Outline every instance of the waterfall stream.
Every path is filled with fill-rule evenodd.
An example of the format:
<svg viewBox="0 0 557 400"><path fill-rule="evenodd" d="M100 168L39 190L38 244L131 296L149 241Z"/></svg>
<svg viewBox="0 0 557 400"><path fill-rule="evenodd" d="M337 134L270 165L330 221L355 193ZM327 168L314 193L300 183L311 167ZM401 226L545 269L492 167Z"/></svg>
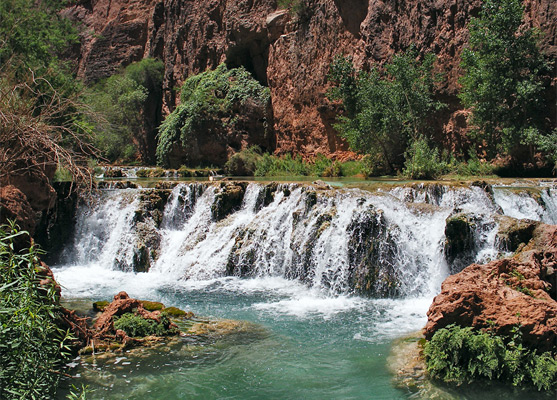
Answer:
<svg viewBox="0 0 557 400"><path fill-rule="evenodd" d="M120 290L126 290L131 296L163 302L192 310L197 314L249 320L261 324L274 333L261 343L260 355L226 355L247 370L258 364L262 370L250 371L259 381L253 384L243 373L234 379L219 369L212 372L225 381L234 395L226 398L258 398L262 392L271 398L321 398L319 387L302 389L314 379L326 381L333 398L395 398L408 398L391 387L384 365L389 342L394 338L419 329L425 324L425 313L444 280L456 265L447 255L446 221L455 216L465 215L469 219L475 245L462 261L486 262L505 253L497 239L499 217L527 218L548 223L557 223L557 190L546 187L514 188L507 187L420 185L384 187L375 191L315 187L309 184L210 183L180 183L171 188L104 190L96 201L78 209L74 236L63 252L60 264L53 269L67 299L108 299ZM157 368L157 380L140 368L135 368L134 393L103 387L100 398L153 398L148 393L163 388L177 370L165 371L162 363ZM165 398L224 398L223 383L196 369L199 378L192 376L193 371L180 364L180 369L187 368L187 379L201 385L211 381L216 394L208 396L174 382L183 389ZM369 376L354 371L353 363L383 364L372 380L382 395L370 389ZM281 391L287 380L301 379L297 367L312 375L291 393ZM115 382L127 382L133 372L122 373L105 366ZM336 378L353 381L354 391L342 392ZM371 359L365 362L359 359L360 352L369 352ZM263 373L267 368L285 370L283 374ZM283 357L274 353L287 344ZM324 362L332 364L321 370L316 366ZM343 360L352 360L345 366L336 364ZM199 368L210 368L203 362Z"/></svg>

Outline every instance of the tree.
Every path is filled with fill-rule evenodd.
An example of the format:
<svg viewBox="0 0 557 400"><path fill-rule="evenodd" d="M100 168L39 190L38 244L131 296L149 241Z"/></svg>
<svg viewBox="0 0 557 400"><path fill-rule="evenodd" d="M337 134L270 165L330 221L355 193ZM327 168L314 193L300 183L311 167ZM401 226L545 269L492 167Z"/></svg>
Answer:
<svg viewBox="0 0 557 400"><path fill-rule="evenodd" d="M86 91L85 101L91 105L96 115L102 117L93 121L94 141L96 146L102 151L102 155L112 161L119 160L129 161L137 158L138 153L144 162L153 162L155 147L154 138L156 131L155 125L160 108L155 106L153 111L147 107L160 100L162 93L162 82L164 67L162 61L151 59L145 59L139 62L131 64L119 73L101 81Z"/></svg>
<svg viewBox="0 0 557 400"><path fill-rule="evenodd" d="M384 69L373 68L370 72L356 71L350 58L336 57L330 68L329 79L335 86L327 93L332 100L342 100L345 114L339 118L339 123L335 126L354 150L373 156L380 154L391 172L401 167L404 160L404 154L409 144L422 138L430 136L430 127L427 120L433 112L442 107L441 103L433 99L434 75L432 71L435 58L432 54L425 55L422 61L418 61L418 53L413 47L404 53L394 56L391 63L385 65Z"/></svg>
<svg viewBox="0 0 557 400"><path fill-rule="evenodd" d="M535 137L544 130L544 114L546 106L543 101L544 85L542 75L548 71L548 64L538 46L539 35L534 29L525 27L522 20L523 8L520 0L485 0L479 17L472 19L469 26L470 34L469 47L462 51L462 65L466 74L461 78L462 90L460 97L464 105L472 109L472 122L476 128L474 137L485 146L489 157L500 151L509 152L528 141L528 137Z"/></svg>

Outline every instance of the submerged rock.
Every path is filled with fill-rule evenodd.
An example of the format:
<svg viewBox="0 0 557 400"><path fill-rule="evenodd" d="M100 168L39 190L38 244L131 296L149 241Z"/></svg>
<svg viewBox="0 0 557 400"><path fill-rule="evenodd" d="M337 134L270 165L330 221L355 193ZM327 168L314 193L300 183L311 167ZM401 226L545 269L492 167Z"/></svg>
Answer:
<svg viewBox="0 0 557 400"><path fill-rule="evenodd" d="M428 322L424 329L425 336L429 340L437 330L455 323L463 327L471 326L478 329L489 329L497 335L509 337L515 328L520 328L525 346L541 351L554 350L557 342L557 306L556 295L557 277L555 271L557 264L557 226L541 224L534 229L532 240L521 251L512 257L493 261L485 265L472 264L459 273L448 277L443 283L441 292L434 300L428 312Z"/></svg>

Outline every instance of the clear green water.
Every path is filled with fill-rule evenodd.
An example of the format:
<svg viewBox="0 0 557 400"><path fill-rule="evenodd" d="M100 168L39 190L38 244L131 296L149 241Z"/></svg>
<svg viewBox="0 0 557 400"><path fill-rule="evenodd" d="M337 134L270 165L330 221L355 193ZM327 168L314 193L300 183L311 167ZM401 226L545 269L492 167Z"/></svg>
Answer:
<svg viewBox="0 0 557 400"><path fill-rule="evenodd" d="M419 398L533 398L531 393L506 389L461 388L449 396L446 392L413 393L395 387L388 365L393 340L421 327L425 322L425 311L431 299L375 300L346 297L330 298L297 284L280 279L244 280L233 278L204 282L177 284L139 275L120 273L95 282L82 275L80 279L75 278L76 270L69 268L56 274L68 286L64 289L75 299L87 297L91 300L106 299L113 295L115 286L119 285L133 296L158 301L192 310L198 315L250 321L237 333L209 339L204 342L182 339L167 346L127 353L106 358L99 356L82 358L71 373L81 377L71 383L88 385L93 391L88 399L396 399Z"/></svg>

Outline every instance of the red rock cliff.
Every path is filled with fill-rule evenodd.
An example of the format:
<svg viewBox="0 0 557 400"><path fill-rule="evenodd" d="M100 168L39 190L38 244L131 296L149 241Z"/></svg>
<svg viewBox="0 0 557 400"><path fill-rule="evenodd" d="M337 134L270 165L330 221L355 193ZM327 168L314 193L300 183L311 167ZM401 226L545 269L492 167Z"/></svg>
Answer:
<svg viewBox="0 0 557 400"><path fill-rule="evenodd" d="M347 147L336 135L332 126L336 110L325 98L327 68L336 54L352 55L358 67L366 68L375 63L385 62L393 54L414 42L421 51L431 51L438 55L437 69L445 73L446 79L439 89L439 96L449 103L449 110L437 128L445 142L457 147L465 126L465 116L455 96L459 74L459 54L468 40L467 23L479 10L481 0L368 0L306 0L307 10L296 17L277 10L276 0L85 0L66 10L66 14L82 22L83 39L79 54L79 75L89 82L108 76L122 66L145 57L158 57L165 62L164 97L165 113L170 111L176 106L176 89L189 75L212 68L223 62L233 67L243 65L262 83L269 85L271 92L278 152L292 151L310 156L318 152L341 154ZM557 57L557 3L553 0L526 0L526 20L544 33L542 47L549 56Z"/></svg>

